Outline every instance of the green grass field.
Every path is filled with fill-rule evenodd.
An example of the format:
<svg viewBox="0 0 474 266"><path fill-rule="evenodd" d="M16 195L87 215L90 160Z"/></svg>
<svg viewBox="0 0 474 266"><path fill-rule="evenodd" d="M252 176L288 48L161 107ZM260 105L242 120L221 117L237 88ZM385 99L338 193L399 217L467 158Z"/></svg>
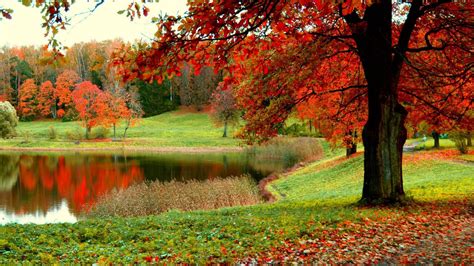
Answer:
<svg viewBox="0 0 474 266"><path fill-rule="evenodd" d="M304 255L303 250L309 250L305 242L312 239L340 238L345 239L361 230L360 226L370 227L368 232L375 232L386 224L390 230L395 230L397 234L416 234L406 239L420 237L431 230L448 230L440 227L457 223L447 219L468 207L463 202L473 205L474 164L456 158L430 157L429 151L420 152L406 159L404 176L405 191L416 201L407 207L375 208L358 207L354 203L360 198L362 186L362 155L347 159L338 155L341 151L334 151L322 160L308 165L270 184L270 188L278 194L280 199L276 202L246 207L238 207L207 211L184 212L173 211L157 216L137 218L93 219L71 224L37 225L9 225L0 227L0 263L16 263L24 261L48 263L137 263L157 260L178 263L233 262L246 261L262 263L285 258L277 254L284 252L285 256ZM387 238L387 231L380 232L385 245L399 245L403 239ZM381 243L368 238L375 246L369 250L378 250ZM338 258L333 253L329 253L328 262ZM350 252L339 248L333 252ZM296 245L296 251L287 250ZM461 225L466 221L460 219ZM319 256L324 253L314 253ZM363 254L369 252L364 249Z"/></svg>
<svg viewBox="0 0 474 266"><path fill-rule="evenodd" d="M130 128L127 133L127 140L123 142L97 141L83 141L77 145L72 140L68 140L66 136L67 132L79 132L84 135L85 131L78 122L43 121L25 122L21 122L17 128L18 133L18 137L11 140L0 140L0 147L16 147L20 148L24 147L47 148L120 148L124 146L137 147L234 147L240 145L241 141L232 137L222 138L223 128L214 126L206 113L190 113L170 112L153 117L142 119L140 123L134 127ZM58 140L49 140L49 129L51 126L55 128L58 134ZM123 135L123 126L119 126L117 130L118 138ZM25 141L24 133L29 132L30 137L28 142ZM108 137L112 137L112 129L110 129L110 133ZM232 136L232 127L229 135ZM97 130L93 129L93 133Z"/></svg>

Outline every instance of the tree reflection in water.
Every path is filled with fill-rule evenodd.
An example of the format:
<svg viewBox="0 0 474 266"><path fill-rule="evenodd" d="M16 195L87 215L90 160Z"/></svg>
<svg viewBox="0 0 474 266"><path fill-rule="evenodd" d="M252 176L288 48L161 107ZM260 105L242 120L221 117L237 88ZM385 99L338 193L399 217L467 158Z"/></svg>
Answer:
<svg viewBox="0 0 474 266"><path fill-rule="evenodd" d="M134 160L117 161L110 156L63 156L29 155L24 154L16 156L0 155L0 163L9 167L2 167L0 174L0 205L8 211L17 214L21 214L41 212L45 214L53 207L58 207L64 199L72 213L78 214L84 206L92 204L98 196L115 188L127 188L131 183L139 182L144 180L143 172L140 168L138 162Z"/></svg>
<svg viewBox="0 0 474 266"><path fill-rule="evenodd" d="M203 180L218 177L239 176L243 174L249 174L257 181L275 171L282 170L283 162L254 160L245 154L234 153L226 154L124 154L117 155L111 154L76 154L72 153L60 154L31 154L9 153L0 153L0 224L11 222L22 221L24 217L34 216L36 220L44 221L44 217L58 217L60 211L64 213L65 207L70 212L63 216L77 216L86 207L94 203L99 196L113 189L125 188L136 182L159 180L163 181L192 179ZM71 221L65 218L63 220L45 221L54 222Z"/></svg>

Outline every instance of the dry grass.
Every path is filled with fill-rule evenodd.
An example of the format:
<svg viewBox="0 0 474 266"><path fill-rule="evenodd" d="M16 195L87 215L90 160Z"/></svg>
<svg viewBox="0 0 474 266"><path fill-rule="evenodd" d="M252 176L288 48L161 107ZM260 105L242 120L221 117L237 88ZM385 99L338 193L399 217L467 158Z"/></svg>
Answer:
<svg viewBox="0 0 474 266"><path fill-rule="evenodd" d="M184 211L213 209L225 207L249 205L256 204L262 201L254 180L248 176L239 176L241 177L218 178L201 181L197 181L193 180L181 182L177 181L165 182L156 181L149 184L143 183L132 186L124 190L117 190L103 196L96 203L85 215L89 217L99 217L122 216L122 217L151 215L158 214L173 209L178 209Z"/></svg>
<svg viewBox="0 0 474 266"><path fill-rule="evenodd" d="M282 159L285 163L286 167L291 167L298 162L302 162L320 159L324 154L323 149L318 139L307 137L290 138L284 137L280 137L271 140L264 145L255 147L248 151L255 154L255 160Z"/></svg>

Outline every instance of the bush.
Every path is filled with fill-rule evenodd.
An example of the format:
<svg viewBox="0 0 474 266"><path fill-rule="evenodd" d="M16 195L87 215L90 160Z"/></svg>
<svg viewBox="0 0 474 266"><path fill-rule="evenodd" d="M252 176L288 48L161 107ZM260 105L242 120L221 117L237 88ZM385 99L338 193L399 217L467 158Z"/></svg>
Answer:
<svg viewBox="0 0 474 266"><path fill-rule="evenodd" d="M461 154L467 154L469 150L469 148L467 144L467 140L468 134L467 134L463 132L455 131L456 132L451 132L449 135L451 139L455 144L456 148L458 149Z"/></svg>
<svg viewBox="0 0 474 266"><path fill-rule="evenodd" d="M91 135L90 138L93 139L103 139L107 138L110 134L110 129L108 128L102 127L98 127L93 130Z"/></svg>
<svg viewBox="0 0 474 266"><path fill-rule="evenodd" d="M62 118L62 120L63 122L76 121L78 116L78 114L77 110L74 109L76 108L69 108L66 112Z"/></svg>
<svg viewBox="0 0 474 266"><path fill-rule="evenodd" d="M304 122L302 123L294 123L290 125L286 125L279 130L279 134L294 137L322 137L322 135L317 129L313 127L311 131L309 130L309 126L308 122Z"/></svg>
<svg viewBox="0 0 474 266"><path fill-rule="evenodd" d="M16 131L15 129L18 124L18 119L16 111L14 107L8 102L0 102L0 137L5 139L6 138L11 138L16 136Z"/></svg>
<svg viewBox="0 0 474 266"><path fill-rule="evenodd" d="M30 131L26 130L27 131L23 131L20 133L23 139L24 140L20 143L30 143L32 138L32 135Z"/></svg>
<svg viewBox="0 0 474 266"><path fill-rule="evenodd" d="M116 190L99 198L97 202L86 215L94 217L123 216L121 217L136 216L155 215L173 209L178 209L183 211L213 209L225 207L248 205L260 203L261 199L256 184L253 179L248 176L239 176L241 177L218 178L201 181L192 180L181 182L175 181L167 182L155 181L149 184L143 183L134 185L124 190Z"/></svg>
<svg viewBox="0 0 474 266"><path fill-rule="evenodd" d="M50 126L48 130L48 135L50 140L54 140L57 139L58 135L57 130L53 127L55 126Z"/></svg>
<svg viewBox="0 0 474 266"><path fill-rule="evenodd" d="M79 143L83 138L83 136L81 130L78 128L77 128L73 131L66 131L65 135L66 139L67 139L76 143Z"/></svg>

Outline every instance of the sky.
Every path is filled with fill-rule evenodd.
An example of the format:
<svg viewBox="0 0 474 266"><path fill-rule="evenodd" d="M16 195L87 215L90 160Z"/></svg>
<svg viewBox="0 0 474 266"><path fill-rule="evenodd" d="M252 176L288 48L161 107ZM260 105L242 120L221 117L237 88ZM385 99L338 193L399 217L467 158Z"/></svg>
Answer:
<svg viewBox="0 0 474 266"><path fill-rule="evenodd" d="M161 0L157 3L146 3L150 10L149 16L132 22L126 16L117 14L119 10L125 9L132 0L108 0L92 13L86 11L93 8L96 4L94 0L76 0L75 4L72 5L70 11L65 14L71 18L71 25L58 34L58 39L64 46L69 46L75 43L96 40L98 41L110 39L121 38L127 41L133 41L139 39L150 39L154 34L156 30L156 26L151 22L151 18L161 13L167 13L173 15L186 11L186 0ZM13 17L10 21L4 19L0 21L0 46L15 46L32 45L39 46L47 44L47 38L44 37L45 29L41 27L42 20L39 8L27 7L24 6L16 0L0 0L0 7L10 8L14 10Z"/></svg>

